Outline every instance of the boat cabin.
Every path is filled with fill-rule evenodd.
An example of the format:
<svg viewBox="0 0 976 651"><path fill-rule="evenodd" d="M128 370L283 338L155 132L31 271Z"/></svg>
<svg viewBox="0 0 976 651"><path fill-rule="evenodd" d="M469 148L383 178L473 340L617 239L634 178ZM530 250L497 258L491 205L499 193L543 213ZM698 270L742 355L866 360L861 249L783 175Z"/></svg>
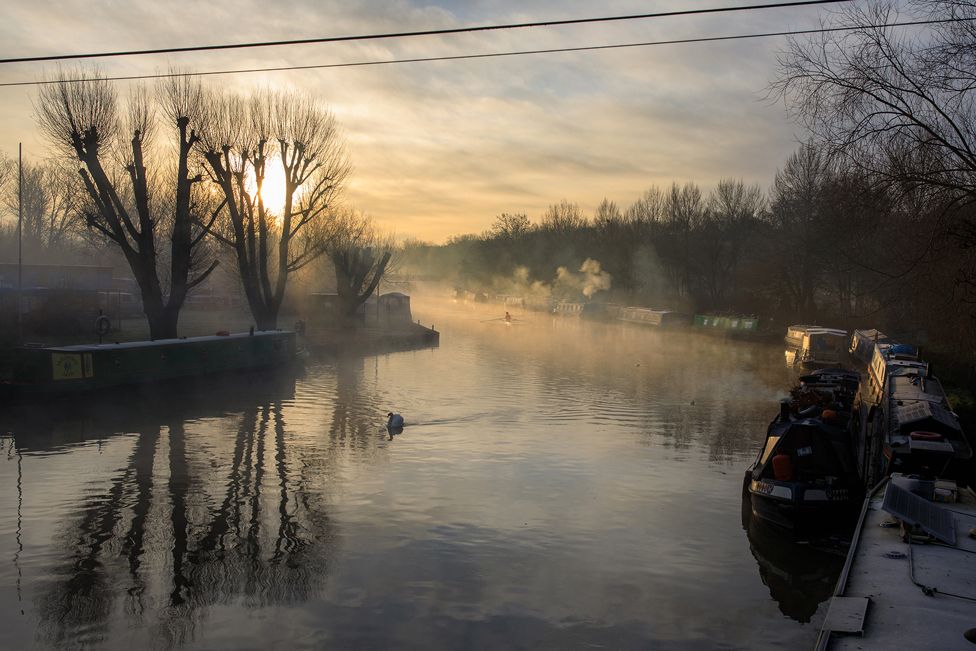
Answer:
<svg viewBox="0 0 976 651"><path fill-rule="evenodd" d="M908 344L888 343L879 343L875 346L868 372L868 384L872 401L876 403L881 400L885 384L889 376L922 374L928 375L928 364L920 359L917 348Z"/></svg>
<svg viewBox="0 0 976 651"><path fill-rule="evenodd" d="M780 415L769 425L763 448L746 474L747 489L751 496L753 512L759 517L779 526L792 529L835 524L845 520L856 508L862 491L854 450L859 421L853 411L853 403L859 381L859 374L841 369L824 369L801 378L798 386L791 391L791 399L782 402Z"/></svg>
<svg viewBox="0 0 976 651"><path fill-rule="evenodd" d="M888 337L883 333L876 329L867 329L863 330L854 330L850 341L849 352L852 359L865 366L871 363L876 345L880 344L884 344L888 342Z"/></svg>
<svg viewBox="0 0 976 651"><path fill-rule="evenodd" d="M871 418L875 434L881 441L883 458L879 460L885 467L883 473L933 472L932 456L948 452L956 465L969 462L973 455L972 449L962 430L958 417L950 408L943 388L937 378L914 373L910 375L893 375L888 378L886 398ZM957 468L947 470L947 476L958 475Z"/></svg>
<svg viewBox="0 0 976 651"><path fill-rule="evenodd" d="M837 366L846 361L848 344L848 333L844 330L814 326L790 326L786 340L787 344L786 355L787 363L791 365L816 366ZM799 338L799 344L794 347L790 346L789 341L794 340L801 327L805 328Z"/></svg>

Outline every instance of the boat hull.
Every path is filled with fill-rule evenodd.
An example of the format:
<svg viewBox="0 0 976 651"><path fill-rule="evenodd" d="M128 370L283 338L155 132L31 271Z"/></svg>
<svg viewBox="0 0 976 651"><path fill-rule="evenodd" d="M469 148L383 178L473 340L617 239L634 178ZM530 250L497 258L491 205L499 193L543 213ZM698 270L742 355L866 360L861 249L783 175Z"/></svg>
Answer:
<svg viewBox="0 0 976 651"><path fill-rule="evenodd" d="M819 533L844 530L850 527L856 518L861 501L860 492L841 489L830 493L821 488L810 488L795 483L791 485L778 482L752 481L747 485L752 512L756 517L771 525L796 533ZM790 492L790 497L785 496L786 491Z"/></svg>
<svg viewBox="0 0 976 651"><path fill-rule="evenodd" d="M276 331L129 343L56 347L25 347L16 350L13 381L0 386L0 394L9 397L54 394L77 394L123 386L134 386L286 366L296 361L296 338L293 332Z"/></svg>

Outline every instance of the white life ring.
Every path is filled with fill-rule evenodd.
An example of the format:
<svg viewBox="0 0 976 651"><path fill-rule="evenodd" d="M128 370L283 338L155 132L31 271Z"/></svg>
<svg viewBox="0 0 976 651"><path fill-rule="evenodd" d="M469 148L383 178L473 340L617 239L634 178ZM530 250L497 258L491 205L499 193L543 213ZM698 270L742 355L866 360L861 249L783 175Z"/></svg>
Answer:
<svg viewBox="0 0 976 651"><path fill-rule="evenodd" d="M111 331L111 321L107 315L99 315L95 321L95 333L99 336L103 336L107 334Z"/></svg>

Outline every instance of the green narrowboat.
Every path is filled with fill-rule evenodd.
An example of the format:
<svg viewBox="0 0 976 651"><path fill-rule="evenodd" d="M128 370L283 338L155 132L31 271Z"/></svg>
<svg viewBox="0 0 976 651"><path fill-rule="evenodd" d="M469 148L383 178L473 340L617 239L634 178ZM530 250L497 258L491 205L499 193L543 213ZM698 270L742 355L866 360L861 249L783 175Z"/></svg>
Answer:
<svg viewBox="0 0 976 651"><path fill-rule="evenodd" d="M750 338L760 336L759 319L752 315L733 315L695 314L693 321L693 325L696 331L699 331L729 336Z"/></svg>
<svg viewBox="0 0 976 651"><path fill-rule="evenodd" d="M23 346L15 349L12 381L6 383L7 394L79 392L122 386L140 385L226 373L240 372L286 365L296 360L296 336L292 331L261 331L257 332L135 342L62 346Z"/></svg>

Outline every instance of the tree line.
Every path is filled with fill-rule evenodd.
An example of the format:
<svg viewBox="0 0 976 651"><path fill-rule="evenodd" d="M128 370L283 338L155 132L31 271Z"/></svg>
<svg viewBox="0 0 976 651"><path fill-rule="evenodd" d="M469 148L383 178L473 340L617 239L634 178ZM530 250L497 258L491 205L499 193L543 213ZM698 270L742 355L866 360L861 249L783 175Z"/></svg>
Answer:
<svg viewBox="0 0 976 651"><path fill-rule="evenodd" d="M0 159L0 179L7 213L23 215L21 235L34 260L47 258L46 252L110 250L125 262L138 286L152 339L176 337L179 315L189 293L207 279L221 262L234 265L257 329L275 329L290 277L324 255L333 263L342 309L350 315L370 295L391 261L390 242L379 235L368 217L339 203L342 190L351 169L336 120L324 104L301 93L262 91L245 97L207 87L190 76L174 76L152 88L139 85L123 99L111 82L90 71L62 71L54 83L42 86L35 103L38 125L56 153L49 161L25 166L19 180L12 160ZM15 228L9 221L1 236L5 257L11 258ZM267 199L276 193L280 206Z"/></svg>
<svg viewBox="0 0 976 651"><path fill-rule="evenodd" d="M512 277L548 283L556 266L577 265L586 258L596 258L613 277L612 299L682 309L746 311L785 322L813 321L850 327L874 327L950 352L957 365L971 367L976 358L974 319L976 296L976 84L976 3L972 0L914 0L905 4L878 0L846 6L830 14L821 33L790 39L778 57L778 71L768 90L809 133L809 138L782 166L766 191L729 178L707 193L694 183L651 189L623 211L606 199L591 217L570 202L554 203L536 223L519 213L501 214L487 233L454 238L445 247L412 246L412 263L449 273L461 287L500 288ZM927 25L906 30L895 23L926 20Z"/></svg>

